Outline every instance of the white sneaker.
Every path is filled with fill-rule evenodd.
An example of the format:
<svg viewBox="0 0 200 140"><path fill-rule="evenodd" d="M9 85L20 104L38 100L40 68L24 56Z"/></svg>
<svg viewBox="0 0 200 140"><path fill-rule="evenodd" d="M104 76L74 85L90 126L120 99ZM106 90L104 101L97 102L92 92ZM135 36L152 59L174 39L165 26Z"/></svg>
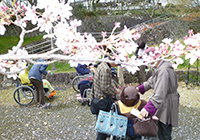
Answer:
<svg viewBox="0 0 200 140"><path fill-rule="evenodd" d="M42 110L43 109L48 107L52 104L48 103L43 104L45 105L41 105Z"/></svg>

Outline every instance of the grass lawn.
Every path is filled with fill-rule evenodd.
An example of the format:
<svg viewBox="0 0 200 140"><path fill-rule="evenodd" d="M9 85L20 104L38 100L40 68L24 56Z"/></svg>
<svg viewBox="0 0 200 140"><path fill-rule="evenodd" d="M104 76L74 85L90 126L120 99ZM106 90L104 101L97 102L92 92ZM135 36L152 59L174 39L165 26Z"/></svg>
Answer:
<svg viewBox="0 0 200 140"><path fill-rule="evenodd" d="M0 37L0 54L3 54L8 52L8 50L11 50L13 46L17 46L17 45L19 41L19 37L17 36L13 36L11 37ZM24 41L22 45L22 46L26 45L35 41L41 40L43 36L41 34L40 36L32 37L26 37L25 36Z"/></svg>
<svg viewBox="0 0 200 140"><path fill-rule="evenodd" d="M59 73L72 72L76 72L75 68L70 66L71 65L67 62L69 61L59 61L61 62L56 62L53 64L49 64L48 68L46 69L49 70L53 71L53 73ZM53 69L55 66L55 70Z"/></svg>

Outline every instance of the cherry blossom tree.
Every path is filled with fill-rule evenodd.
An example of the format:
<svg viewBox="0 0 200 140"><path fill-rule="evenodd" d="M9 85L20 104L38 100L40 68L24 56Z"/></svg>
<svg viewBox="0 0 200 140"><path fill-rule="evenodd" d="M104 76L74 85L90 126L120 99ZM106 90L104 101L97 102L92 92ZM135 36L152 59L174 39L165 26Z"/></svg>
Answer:
<svg viewBox="0 0 200 140"><path fill-rule="evenodd" d="M135 55L133 55L138 45L135 42L140 36L136 29L129 30L125 25L124 28L119 34L115 34L115 31L121 24L116 22L110 36L107 36L106 31L102 32L102 39L99 43L91 34L86 32L83 36L77 31L77 27L81 25L81 21L76 19L70 21L72 7L68 3L51 0L42 0L38 6L27 7L25 4L13 3L11 8L4 6L0 6L0 34L4 35L6 31L5 25L6 26L13 24L21 28L20 40L16 46L13 46L12 50L8 50L8 53L0 55L0 73L8 75L8 77L17 77L14 75L27 67L23 64L27 62L35 64L37 59L51 59L51 61L46 63L51 63L62 60L69 60L69 62L72 67L77 66L78 63L82 63L86 64L98 62L112 62L111 60L103 59L102 58L107 52L108 48L112 53L111 57L115 58L114 63L120 64L128 70L133 73L138 70L138 66L146 64L144 65L152 66L152 62L156 62L162 60L171 61L176 69L179 64L183 63L183 60L179 57L184 54L186 59L190 59L190 63L193 64L200 55L199 50L200 34L193 34L192 30L189 31L189 35L184 38L185 40L183 45L178 40L173 43L171 39L164 39L160 45L156 47L156 53L160 53L163 55L154 61L153 57L155 54L145 55L145 63L140 62L135 59ZM55 47L50 51L39 54L29 54L25 49L21 47L24 40L24 35L36 30L47 32L42 38L56 38ZM26 28L28 21L37 26L35 28L28 30ZM57 50L62 50L63 54L55 54ZM37 9L44 9L44 13L39 13ZM108 47L105 51L103 46Z"/></svg>

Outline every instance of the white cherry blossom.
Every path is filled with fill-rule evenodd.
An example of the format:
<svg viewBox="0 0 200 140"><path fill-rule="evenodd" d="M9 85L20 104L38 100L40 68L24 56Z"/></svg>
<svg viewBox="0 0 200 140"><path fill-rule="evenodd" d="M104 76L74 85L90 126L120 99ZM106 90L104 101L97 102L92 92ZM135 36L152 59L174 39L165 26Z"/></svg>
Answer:
<svg viewBox="0 0 200 140"><path fill-rule="evenodd" d="M198 38L193 37L189 37L191 38L188 38L185 40L184 41L185 44L188 45L195 46L199 46L200 44L199 45L199 40L196 39Z"/></svg>
<svg viewBox="0 0 200 140"><path fill-rule="evenodd" d="M32 8L28 7L26 8L27 10L25 14L27 15L24 17L24 20L30 20L33 25L35 25L38 21L38 16L36 14L36 8L34 5Z"/></svg>
<svg viewBox="0 0 200 140"><path fill-rule="evenodd" d="M26 24L25 20L21 19L19 20L15 20L14 23L19 26L21 26L25 28L26 28L27 24Z"/></svg>
<svg viewBox="0 0 200 140"><path fill-rule="evenodd" d="M3 24L3 23L0 22L0 35L4 35L6 31L6 29ZM1 20L1 19L0 18L0 20Z"/></svg>
<svg viewBox="0 0 200 140"><path fill-rule="evenodd" d="M166 44L170 44L172 41L172 39L166 38L161 41L164 42Z"/></svg>
<svg viewBox="0 0 200 140"><path fill-rule="evenodd" d="M0 33L1 35L5 34L6 29L3 25L9 25L12 23L21 28L22 30L19 43L15 46L13 46L12 50L8 50L7 54L0 55L0 73L6 74L5 73L9 74L9 77L15 77L15 73L17 73L24 68L23 62L22 60L30 61L31 63L35 63L34 59L35 60L39 58L52 58L57 61L62 59L69 60L70 65L75 67L79 63L89 64L90 63L94 63L98 61L103 62L108 61L100 58L107 53L100 48L105 45L112 51L113 55L112 57L116 58L116 63L119 63L129 71L133 73L140 69L137 66L144 65L152 66L152 62L154 62L154 66L159 60L164 60L171 61L174 67L177 68L179 64L183 64L183 60L179 57L184 54L186 59L190 59L190 64L193 64L200 56L200 34L194 34L192 30L189 31L189 38L187 35L184 39L184 44L177 40L174 44L171 39L167 38L162 40L162 43L155 47L155 53L144 54L144 59L145 63L137 61L134 54L138 45L134 42L141 36L136 28L131 30L124 26L124 29L119 34L114 34L115 30L120 27L120 23L116 22L110 36L106 36L106 31L102 32L102 40L98 42L90 33L84 33L83 35L77 31L77 27L82 25L82 21L80 20L74 19L70 21L69 19L72 14L71 12L72 8L68 3L61 2L53 0L43 0L35 7L33 6L32 8L17 4L15 6L15 10L10 10L10 12L3 12L6 13L4 18L8 21L5 23L3 19L0 19ZM23 42L23 38L26 33L39 29L38 30L42 32L45 31L47 34L42 37L47 38L51 38L55 39L55 44L54 49L50 51L45 53L34 55L36 54L29 54L24 48L20 48ZM30 20L32 24L36 25L35 29L26 31L26 22ZM156 53L160 53L162 55L154 61L154 59ZM36 12L36 8L44 9L43 13ZM63 54L54 54L54 52L60 50L61 50ZM11 16L15 16L18 15L13 22ZM8 7L4 7L4 11L8 10ZM23 11L21 12L16 13L18 11Z"/></svg>

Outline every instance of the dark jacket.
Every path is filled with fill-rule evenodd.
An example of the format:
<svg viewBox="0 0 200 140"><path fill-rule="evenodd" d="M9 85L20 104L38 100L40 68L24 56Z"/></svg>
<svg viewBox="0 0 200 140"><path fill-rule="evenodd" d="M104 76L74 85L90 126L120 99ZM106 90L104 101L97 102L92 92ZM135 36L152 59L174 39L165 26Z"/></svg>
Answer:
<svg viewBox="0 0 200 140"><path fill-rule="evenodd" d="M80 85L83 84L91 87L91 86L93 82L93 76L89 76L91 77L88 77L82 80L78 83L78 89L80 89Z"/></svg>
<svg viewBox="0 0 200 140"><path fill-rule="evenodd" d="M90 71L87 67L86 65L83 65L79 63L77 67L76 66L76 70L80 75L84 75L90 73Z"/></svg>

